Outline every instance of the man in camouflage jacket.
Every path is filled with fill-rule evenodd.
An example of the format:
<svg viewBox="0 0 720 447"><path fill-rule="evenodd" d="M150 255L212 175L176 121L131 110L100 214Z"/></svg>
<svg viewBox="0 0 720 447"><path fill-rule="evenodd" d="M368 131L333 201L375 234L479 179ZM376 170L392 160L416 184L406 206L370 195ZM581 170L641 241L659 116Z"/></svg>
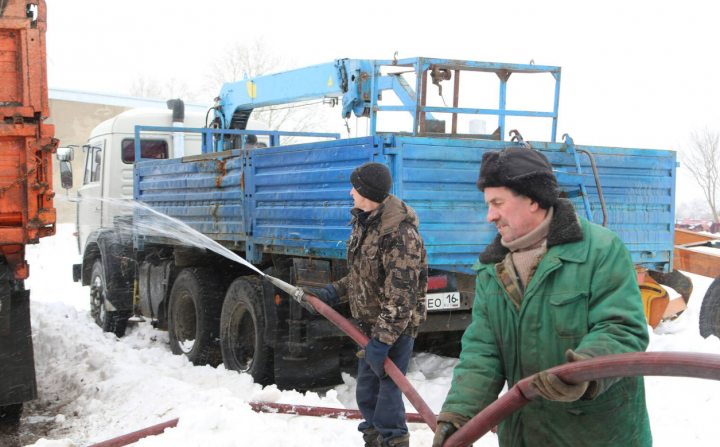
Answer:
<svg viewBox="0 0 720 447"><path fill-rule="evenodd" d="M370 340L366 348L358 353L359 365L356 396L359 408L365 419L359 426L367 446L378 447L382 446L409 447L409 437L401 391L383 369L383 361L388 356L405 375L418 328L426 319L427 259L423 241L418 232L419 220L414 210L389 192L392 185L392 179L388 168L380 163L370 162L359 167L351 174L352 192L356 207L351 212L354 216L350 223L353 227L347 250L349 275L322 289L310 289L311 293L330 305L335 305L342 301L349 301L353 316Z"/></svg>

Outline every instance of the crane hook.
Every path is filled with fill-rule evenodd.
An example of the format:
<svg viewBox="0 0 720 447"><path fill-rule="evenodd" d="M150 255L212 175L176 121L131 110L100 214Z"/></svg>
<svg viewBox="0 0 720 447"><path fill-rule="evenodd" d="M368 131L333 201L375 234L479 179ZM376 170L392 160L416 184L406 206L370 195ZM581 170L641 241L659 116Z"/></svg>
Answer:
<svg viewBox="0 0 720 447"><path fill-rule="evenodd" d="M511 142L516 142L523 145L525 147L529 149L533 149L532 148L526 141L525 142L522 136L518 130L512 130L508 133L511 137Z"/></svg>

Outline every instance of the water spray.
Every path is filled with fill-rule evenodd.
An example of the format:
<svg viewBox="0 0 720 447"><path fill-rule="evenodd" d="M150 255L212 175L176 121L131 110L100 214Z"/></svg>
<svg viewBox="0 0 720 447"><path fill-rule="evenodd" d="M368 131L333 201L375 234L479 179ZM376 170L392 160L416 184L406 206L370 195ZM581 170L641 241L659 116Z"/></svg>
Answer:
<svg viewBox="0 0 720 447"><path fill-rule="evenodd" d="M145 236L157 237L175 241L178 245L191 246L212 251L219 255L241 264L264 276L266 275L256 267L232 251L205 235L197 231L181 220L174 218L152 208L144 203L129 199L118 199L90 197L84 196L72 201L95 205L95 212L99 212L103 205L110 207L107 214L116 217L113 224L120 230L130 233L137 232ZM86 222L81 221L77 223L80 228L92 226ZM91 209L92 205L86 208ZM123 219L126 215L127 219Z"/></svg>

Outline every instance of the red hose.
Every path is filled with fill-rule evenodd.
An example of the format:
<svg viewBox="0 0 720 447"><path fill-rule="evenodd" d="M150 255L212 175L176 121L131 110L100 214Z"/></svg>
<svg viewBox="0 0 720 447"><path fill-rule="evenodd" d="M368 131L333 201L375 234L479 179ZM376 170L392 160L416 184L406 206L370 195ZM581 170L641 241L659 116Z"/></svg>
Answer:
<svg viewBox="0 0 720 447"><path fill-rule="evenodd" d="M571 384L600 379L641 376L672 376L720 380L720 355L693 353L670 353L653 352L610 355L570 363L546 370L550 373L555 374L565 382ZM479 439L503 420L533 400L538 395L527 386L533 377L528 377L519 382L504 395L480 412L454 434L448 438L442 447L466 447Z"/></svg>
<svg viewBox="0 0 720 447"><path fill-rule="evenodd" d="M425 423L429 426L431 430L435 431L437 426L436 420L436 416L419 394L411 385L404 375L390 359L386 358L383 365L386 373L391 377L421 416ZM318 312L330 320L360 345L365 348L370 339L347 320L329 306L319 299L311 295L305 294L304 298Z"/></svg>
<svg viewBox="0 0 720 447"><path fill-rule="evenodd" d="M158 435L163 433L165 429L175 427L180 419L174 419L169 421L118 437L90 446L91 447L123 447L136 442L143 438L150 436Z"/></svg>
<svg viewBox="0 0 720 447"><path fill-rule="evenodd" d="M257 412L291 414L305 416L311 416L332 418L355 419L363 419L362 414L357 410L338 409L334 408L274 403L256 402L249 402L252 409ZM407 422L414 423L424 423L422 417L417 413L407 413L406 418Z"/></svg>
<svg viewBox="0 0 720 447"><path fill-rule="evenodd" d="M257 402L250 402L249 404L254 411L259 412L278 414L288 414L306 416L315 416L331 418L358 419L364 419L359 410L351 410L322 407L316 407L275 403ZM172 420L93 445L90 447L123 447L146 437L162 434L168 428L176 427L180 419L177 418ZM416 413L406 413L407 422L416 423L422 423L424 422L420 415Z"/></svg>

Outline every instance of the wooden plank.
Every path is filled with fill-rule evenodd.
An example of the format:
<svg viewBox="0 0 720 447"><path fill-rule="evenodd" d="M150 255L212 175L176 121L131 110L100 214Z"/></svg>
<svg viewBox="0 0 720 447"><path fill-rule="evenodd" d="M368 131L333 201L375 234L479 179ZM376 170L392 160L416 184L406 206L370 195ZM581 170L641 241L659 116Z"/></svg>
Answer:
<svg viewBox="0 0 720 447"><path fill-rule="evenodd" d="M673 268L687 272L714 278L720 276L720 255L715 255L691 250L693 249L676 246L674 252Z"/></svg>
<svg viewBox="0 0 720 447"><path fill-rule="evenodd" d="M720 235L717 237L715 237L687 230L679 229L675 228L675 245L681 245L698 242L703 242L713 240L720 239Z"/></svg>

